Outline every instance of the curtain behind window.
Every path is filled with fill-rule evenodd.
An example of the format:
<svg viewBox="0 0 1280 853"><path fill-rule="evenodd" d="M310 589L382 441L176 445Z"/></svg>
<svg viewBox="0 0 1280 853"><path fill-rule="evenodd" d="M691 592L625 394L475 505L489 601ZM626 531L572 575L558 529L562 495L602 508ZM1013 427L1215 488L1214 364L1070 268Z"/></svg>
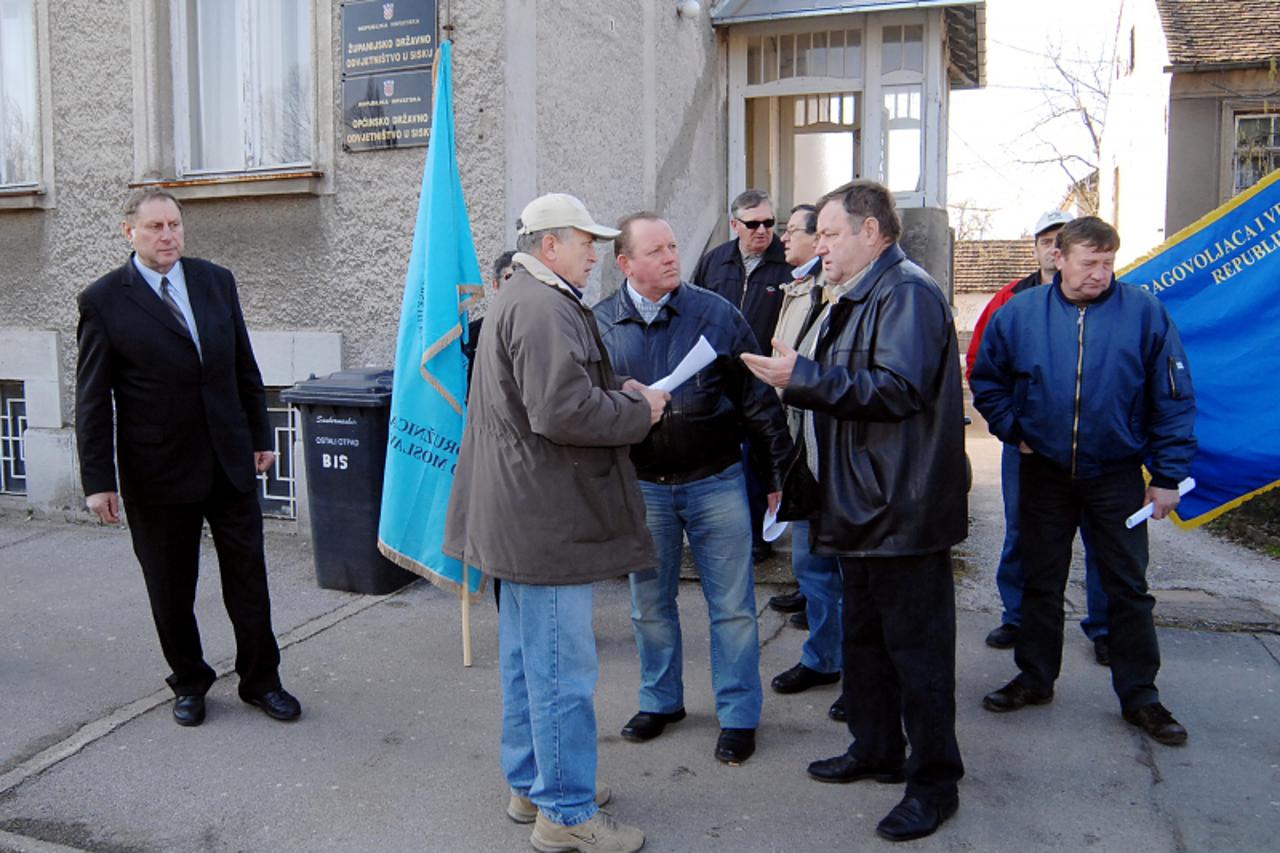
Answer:
<svg viewBox="0 0 1280 853"><path fill-rule="evenodd" d="M189 161L186 172L233 172L307 165L312 162L313 94L311 30L309 10L305 0L186 0L186 31L184 35L187 69L189 136Z"/></svg>
<svg viewBox="0 0 1280 853"><path fill-rule="evenodd" d="M33 12L33 0L0 0L0 186L35 185L39 182L35 35Z"/></svg>

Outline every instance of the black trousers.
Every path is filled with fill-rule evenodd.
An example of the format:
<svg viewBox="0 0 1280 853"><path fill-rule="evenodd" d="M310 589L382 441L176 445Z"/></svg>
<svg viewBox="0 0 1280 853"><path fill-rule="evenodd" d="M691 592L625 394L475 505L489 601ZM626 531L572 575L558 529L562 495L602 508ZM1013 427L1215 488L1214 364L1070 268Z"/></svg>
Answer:
<svg viewBox="0 0 1280 853"><path fill-rule="evenodd" d="M896 764L902 761L907 744L911 750L906 762L906 795L931 803L954 797L964 770L955 731L955 601L950 550L920 556L885 558L838 558L843 580L843 701L848 713L848 726L854 739L851 754L872 764Z"/></svg>
<svg viewBox="0 0 1280 853"><path fill-rule="evenodd" d="M172 672L165 680L177 695L204 695L217 677L204 658L194 607L203 520L208 520L218 558L225 607L233 627L237 647L235 668L240 678L240 695L255 696L281 687L278 671L280 656L271 621L264 551L262 515L255 492L238 493L219 471L210 494L200 503L154 504L126 500L127 517L135 553L142 568L162 652Z"/></svg>
<svg viewBox="0 0 1280 853"><path fill-rule="evenodd" d="M1015 661L1027 686L1037 689L1050 689L1060 674L1063 643L1064 599L1074 537L1082 519L1088 522L1102 585L1108 597L1108 622L1113 687L1125 711L1160 700L1154 682L1161 662L1152 614L1154 601L1147 588L1148 542L1145 524L1128 530L1123 521L1143 504L1146 488L1139 467L1088 479L1073 479L1068 472L1038 455L1023 455L1020 461L1020 518L1025 579L1022 626L1015 648Z"/></svg>

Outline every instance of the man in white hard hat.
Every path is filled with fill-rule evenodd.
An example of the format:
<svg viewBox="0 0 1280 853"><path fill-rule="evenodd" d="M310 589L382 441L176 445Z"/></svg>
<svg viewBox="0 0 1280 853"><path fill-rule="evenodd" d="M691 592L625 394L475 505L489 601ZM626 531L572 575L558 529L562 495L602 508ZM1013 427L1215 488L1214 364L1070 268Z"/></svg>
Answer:
<svg viewBox="0 0 1280 853"><path fill-rule="evenodd" d="M1001 476L1005 518L1005 538L996 573L996 581L1003 608L1001 623L987 635L986 643L993 648L1008 649L1014 647L1022 622L1022 604L1024 579L1019 519L1019 453L1016 446L1007 445L1002 448ZM1042 213L1033 230L1034 248L1038 269L1026 277L1009 282L994 295L978 319L966 357L966 381L973 370L985 330L993 315L1016 295L1052 281L1057 272L1056 238L1062 227L1075 218L1069 213L1056 209ZM1088 525L1081 524L1081 536L1085 554L1087 613L1079 625L1093 646L1095 661L1105 667L1111 662L1107 620L1107 597L1100 580Z"/></svg>
<svg viewBox="0 0 1280 853"><path fill-rule="evenodd" d="M500 663L503 692L502 766L511 790L507 813L515 822L535 824L530 841L540 851L635 851L644 844L644 834L598 810L611 793L596 783L597 732L593 698L599 667L592 625L592 582L650 569L656 558L629 450L660 418L670 395L615 376L590 308L582 302L582 290L597 259L595 241L617 237L618 230L597 224L576 197L551 193L534 200L520 214L514 272L495 297L478 344L466 425L446 520L444 552L501 579Z"/></svg>

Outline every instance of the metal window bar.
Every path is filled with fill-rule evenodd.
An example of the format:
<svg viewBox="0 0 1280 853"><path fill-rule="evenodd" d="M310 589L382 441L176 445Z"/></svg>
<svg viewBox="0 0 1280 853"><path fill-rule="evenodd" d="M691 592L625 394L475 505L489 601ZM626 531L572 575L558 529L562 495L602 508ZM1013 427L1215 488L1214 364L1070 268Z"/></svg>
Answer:
<svg viewBox="0 0 1280 853"><path fill-rule="evenodd" d="M1236 147L1234 157L1235 192L1239 193L1253 185L1280 166L1280 117L1273 114L1243 114L1236 117Z"/></svg>
<svg viewBox="0 0 1280 853"><path fill-rule="evenodd" d="M27 491L24 436L27 426L26 404L24 397L24 385L20 382L0 382L0 494L25 495Z"/></svg>
<svg viewBox="0 0 1280 853"><path fill-rule="evenodd" d="M267 472L259 475L259 500L264 516L292 520L297 518L296 479L293 466L293 447L298 431L298 416L296 408L281 401L279 388L267 388L267 413L272 432L273 451L276 455L275 465Z"/></svg>

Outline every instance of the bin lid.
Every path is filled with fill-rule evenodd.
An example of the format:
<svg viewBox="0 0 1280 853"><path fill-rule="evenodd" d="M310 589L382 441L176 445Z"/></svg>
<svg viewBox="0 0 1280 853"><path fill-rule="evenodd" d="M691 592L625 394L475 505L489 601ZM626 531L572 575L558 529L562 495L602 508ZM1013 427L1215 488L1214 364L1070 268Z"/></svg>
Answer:
<svg viewBox="0 0 1280 853"><path fill-rule="evenodd" d="M293 404L332 405L362 407L378 407L388 405L392 392L393 370L380 368L336 372L324 377L314 377L297 383L281 392L281 400Z"/></svg>

